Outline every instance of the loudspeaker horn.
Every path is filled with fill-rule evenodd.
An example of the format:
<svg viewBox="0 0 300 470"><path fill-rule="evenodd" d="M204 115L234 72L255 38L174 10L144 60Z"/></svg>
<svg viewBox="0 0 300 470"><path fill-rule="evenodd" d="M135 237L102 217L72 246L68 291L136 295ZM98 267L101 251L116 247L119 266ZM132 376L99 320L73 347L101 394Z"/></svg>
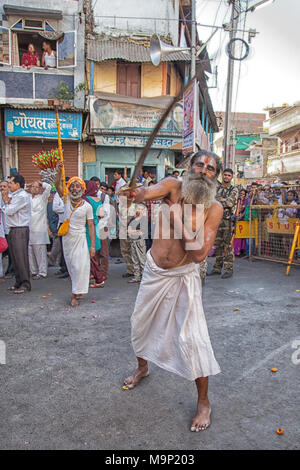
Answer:
<svg viewBox="0 0 300 470"><path fill-rule="evenodd" d="M163 57L164 57L171 53L178 52L183 52L188 51L191 49L188 47L184 47L186 48L180 47L172 46L161 41L159 37L157 35L153 35L151 39L150 44L150 55L151 61L154 66L158 66L160 63Z"/></svg>

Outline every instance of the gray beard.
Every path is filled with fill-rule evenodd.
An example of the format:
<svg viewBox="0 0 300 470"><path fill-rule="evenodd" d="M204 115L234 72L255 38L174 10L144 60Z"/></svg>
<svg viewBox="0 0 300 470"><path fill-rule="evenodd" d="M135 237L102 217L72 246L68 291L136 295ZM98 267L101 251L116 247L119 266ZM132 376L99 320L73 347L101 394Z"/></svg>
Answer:
<svg viewBox="0 0 300 470"><path fill-rule="evenodd" d="M75 193L74 191L74 193L70 192L70 198L73 202L74 201L81 198L83 194L83 193L82 189L81 191Z"/></svg>
<svg viewBox="0 0 300 470"><path fill-rule="evenodd" d="M205 209L207 209L211 206L215 199L216 191L216 179L212 180L203 175L192 173L190 169L183 177L182 184L182 195L185 202L189 204L203 204Z"/></svg>

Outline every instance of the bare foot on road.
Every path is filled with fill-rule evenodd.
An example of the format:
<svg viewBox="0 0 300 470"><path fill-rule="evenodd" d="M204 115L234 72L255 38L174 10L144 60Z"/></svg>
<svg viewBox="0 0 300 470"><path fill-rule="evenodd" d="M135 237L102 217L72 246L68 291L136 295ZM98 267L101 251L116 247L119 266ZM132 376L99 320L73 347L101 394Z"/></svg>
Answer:
<svg viewBox="0 0 300 470"><path fill-rule="evenodd" d="M130 389L132 389L139 383L142 378L149 376L148 365L142 367L140 367L135 370L133 374L124 380L124 384Z"/></svg>
<svg viewBox="0 0 300 470"><path fill-rule="evenodd" d="M210 402L198 402L197 412L192 422L191 429L192 432L198 432L202 430L206 430L210 425L210 419L211 409L209 403Z"/></svg>
<svg viewBox="0 0 300 470"><path fill-rule="evenodd" d="M70 303L71 306L74 307L78 307L79 305L79 303L77 299L75 298L77 297L72 297Z"/></svg>

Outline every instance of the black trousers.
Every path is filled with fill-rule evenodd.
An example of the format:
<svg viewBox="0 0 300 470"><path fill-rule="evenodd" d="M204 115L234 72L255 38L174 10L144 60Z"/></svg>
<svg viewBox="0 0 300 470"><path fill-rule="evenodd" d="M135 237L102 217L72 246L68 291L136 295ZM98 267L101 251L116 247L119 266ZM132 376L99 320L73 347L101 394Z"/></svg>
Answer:
<svg viewBox="0 0 300 470"><path fill-rule="evenodd" d="M61 249L61 250L60 269L62 273L64 273L68 272L67 266L65 260L63 250L62 236L60 236L59 239L60 239ZM62 224L61 222L58 229L59 229Z"/></svg>
<svg viewBox="0 0 300 470"><path fill-rule="evenodd" d="M4 256L8 255L8 265L6 270L5 275L13 275L14 273L12 263L11 255L8 246L8 248L5 253L3 253ZM8 235L5 235L7 242L8 244Z"/></svg>
<svg viewBox="0 0 300 470"><path fill-rule="evenodd" d="M12 265L14 270L15 280L15 287L18 288L22 287L31 290L30 276L29 263L28 251L29 237L29 227L11 227L8 235L8 239L9 251L11 255Z"/></svg>

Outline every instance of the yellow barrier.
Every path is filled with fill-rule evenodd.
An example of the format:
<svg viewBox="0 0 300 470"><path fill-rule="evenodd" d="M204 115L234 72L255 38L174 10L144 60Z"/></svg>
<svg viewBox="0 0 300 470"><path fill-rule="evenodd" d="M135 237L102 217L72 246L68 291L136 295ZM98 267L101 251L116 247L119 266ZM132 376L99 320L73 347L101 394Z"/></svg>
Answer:
<svg viewBox="0 0 300 470"><path fill-rule="evenodd" d="M252 258L262 259L284 263L289 265L300 265L300 258L297 252L300 243L299 234L299 218L293 217L278 217L278 215L287 213L284 210L280 212L280 209L291 209L298 211L300 208L300 204L294 205L284 205L275 204L271 205L252 205L250 213L256 217L249 221L238 221L236 225L236 238L255 238L255 246L249 243L249 257ZM293 243L294 233L298 233L296 237L297 241ZM293 247L293 257L289 256Z"/></svg>

